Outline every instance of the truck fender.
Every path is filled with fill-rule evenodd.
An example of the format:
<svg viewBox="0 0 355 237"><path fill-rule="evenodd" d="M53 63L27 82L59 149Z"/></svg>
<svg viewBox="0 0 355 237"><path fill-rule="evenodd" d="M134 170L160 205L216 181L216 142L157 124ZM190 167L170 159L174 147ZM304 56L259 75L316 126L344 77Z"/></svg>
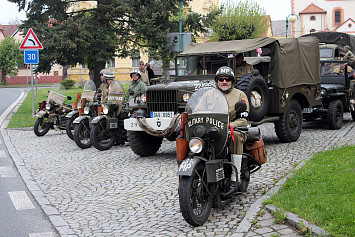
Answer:
<svg viewBox="0 0 355 237"><path fill-rule="evenodd" d="M77 124L78 124L82 121L86 119L89 119L91 117L87 115L83 115L78 117L74 120L74 122L72 123Z"/></svg>
<svg viewBox="0 0 355 237"><path fill-rule="evenodd" d="M102 115L95 117L91 122L91 124L95 124L99 122L101 120L107 117L105 116L107 115Z"/></svg>
<svg viewBox="0 0 355 237"><path fill-rule="evenodd" d="M178 169L177 174L179 176L191 176L195 168L201 161L201 160L202 159L194 157L196 158L186 158L180 165Z"/></svg>
<svg viewBox="0 0 355 237"><path fill-rule="evenodd" d="M79 113L79 110L74 110L70 112L64 117L69 118L70 118Z"/></svg>

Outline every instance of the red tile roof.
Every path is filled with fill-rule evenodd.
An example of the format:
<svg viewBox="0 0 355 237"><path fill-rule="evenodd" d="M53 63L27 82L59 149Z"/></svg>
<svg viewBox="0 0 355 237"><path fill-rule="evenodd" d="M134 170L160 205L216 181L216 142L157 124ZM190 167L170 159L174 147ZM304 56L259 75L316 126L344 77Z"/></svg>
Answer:
<svg viewBox="0 0 355 237"><path fill-rule="evenodd" d="M0 25L0 30L2 30L5 37L7 37L13 35L18 29L18 25Z"/></svg>
<svg viewBox="0 0 355 237"><path fill-rule="evenodd" d="M312 3L313 4L311 4L298 14L310 14L314 13L312 14L317 13L326 13L328 12L324 10Z"/></svg>

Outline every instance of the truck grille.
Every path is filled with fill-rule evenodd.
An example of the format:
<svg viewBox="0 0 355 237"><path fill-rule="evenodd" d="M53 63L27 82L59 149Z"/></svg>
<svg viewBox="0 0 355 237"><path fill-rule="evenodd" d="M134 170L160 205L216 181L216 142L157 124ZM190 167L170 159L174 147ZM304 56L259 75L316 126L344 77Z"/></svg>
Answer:
<svg viewBox="0 0 355 237"><path fill-rule="evenodd" d="M176 91L177 90L169 90L165 91L147 91L147 100L148 108L149 112L153 112L166 111L164 112L172 111L177 112Z"/></svg>

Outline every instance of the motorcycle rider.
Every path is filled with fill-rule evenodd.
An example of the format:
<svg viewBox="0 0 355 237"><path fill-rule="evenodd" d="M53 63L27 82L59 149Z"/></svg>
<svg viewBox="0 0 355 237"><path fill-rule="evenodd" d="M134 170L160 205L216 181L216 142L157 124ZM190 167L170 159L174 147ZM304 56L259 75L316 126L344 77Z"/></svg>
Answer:
<svg viewBox="0 0 355 237"><path fill-rule="evenodd" d="M125 105L125 109L128 110L128 105L129 101L133 98L135 98L140 95L145 93L147 89L147 85L142 81L140 71L137 69L135 69L131 71L130 76L132 79L128 88L127 95L126 93L124 101Z"/></svg>
<svg viewBox="0 0 355 237"><path fill-rule="evenodd" d="M101 83L98 91L102 91L96 95L100 98L102 98L101 95L102 97L102 92L108 88L108 84L107 84L105 79L103 78L103 74L107 71L109 70L107 69L102 69L100 72L100 77Z"/></svg>
<svg viewBox="0 0 355 237"><path fill-rule="evenodd" d="M110 70L106 70L103 75L103 77L104 81L106 82L101 84L105 84L102 89L102 91L101 102L103 103L107 102L109 90L109 87L112 81L113 79L114 81L114 76L112 72ZM101 86L100 87L101 89Z"/></svg>
<svg viewBox="0 0 355 237"><path fill-rule="evenodd" d="M247 127L247 118L249 110L249 103L248 99L246 95L243 91L237 89L232 86L234 84L235 76L233 71L230 67L224 66L218 69L216 73L215 79L218 89L223 93L226 98L228 103L230 120L229 122L232 127ZM243 149L243 145L246 140L246 135L238 131L234 131L234 138L231 143L231 161L237 168L239 174L240 174ZM247 108L246 112L239 114L235 114L235 104L240 101L246 102ZM237 184L236 182L237 180L236 174L234 169L232 170L230 190L234 189Z"/></svg>

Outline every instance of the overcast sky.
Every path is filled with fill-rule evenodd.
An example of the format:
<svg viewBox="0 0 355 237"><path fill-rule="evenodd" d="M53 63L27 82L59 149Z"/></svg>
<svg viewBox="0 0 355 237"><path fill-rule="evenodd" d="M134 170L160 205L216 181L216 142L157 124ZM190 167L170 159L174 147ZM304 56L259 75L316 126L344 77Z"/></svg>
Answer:
<svg viewBox="0 0 355 237"><path fill-rule="evenodd" d="M271 15L271 20L285 20L287 16L291 13L291 5L290 0L253 0L255 1L265 10L267 15ZM0 24L5 25L16 20L16 19L23 20L25 19L25 12L18 12L16 4L8 2L7 0L0 0ZM222 3L223 0L221 0Z"/></svg>

